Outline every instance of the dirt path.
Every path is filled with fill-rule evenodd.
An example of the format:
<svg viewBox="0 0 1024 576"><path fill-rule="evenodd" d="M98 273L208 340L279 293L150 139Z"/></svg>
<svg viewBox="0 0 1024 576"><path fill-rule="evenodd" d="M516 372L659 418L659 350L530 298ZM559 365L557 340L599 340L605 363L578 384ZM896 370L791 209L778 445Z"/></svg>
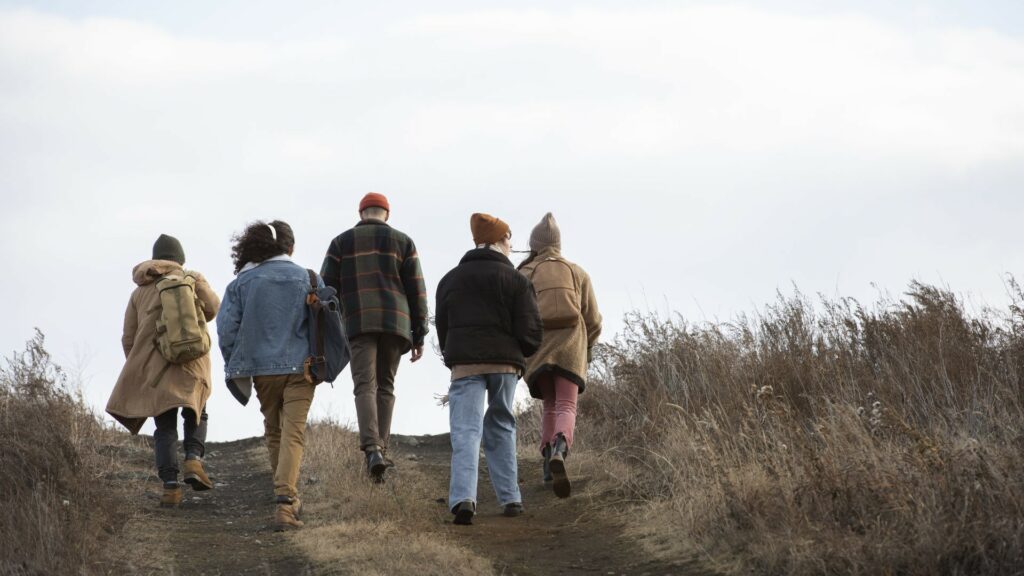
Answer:
<svg viewBox="0 0 1024 576"><path fill-rule="evenodd" d="M395 484L384 489L400 489L402 470L417 470L429 497L414 504L431 508L439 521L423 528L437 537L458 544L491 561L497 574L522 576L551 574L656 576L665 574L706 575L694 561L663 562L648 558L637 543L624 536L622 523L601 510L589 497L586 478L575 478L573 498L559 500L541 481L541 458L520 457L520 475L525 513L516 519L502 516L483 463L479 488L478 513L472 526L452 525L446 502L450 460L449 435L394 437L392 456L397 464ZM182 507L171 510L157 508L159 495L150 466L151 452L136 454L138 478L148 487L131 502L136 512L123 545L133 550L128 561L111 573L195 575L292 575L348 573L344 566L318 566L298 549L305 530L287 535L273 532L272 519L274 508L272 485L262 437L226 443L209 443L205 465L217 488L202 493L186 489ZM305 518L310 528L338 520L328 520L315 513Z"/></svg>
<svg viewBox="0 0 1024 576"><path fill-rule="evenodd" d="M216 489L197 493L185 487L183 503L178 509L162 509L158 507L159 492L153 482L148 482L151 489L139 497L140 515L129 529L139 529L147 534L128 536L146 539L140 543L145 550L154 552L150 557L135 560L133 573L140 574L200 575L205 576L259 574L303 575L313 573L313 567L288 540L284 534L273 532L272 519L275 508L272 479L262 438L252 438L228 443L210 443L207 448L206 467Z"/></svg>
<svg viewBox="0 0 1024 576"><path fill-rule="evenodd" d="M447 536L481 555L492 559L498 574L521 576L555 574L655 576L664 574L689 575L708 574L699 569L696 562L686 560L670 563L653 560L647 557L637 544L624 536L621 524L602 514L586 495L586 479L576 479L573 484L575 497L560 500L542 483L542 461L540 457L519 457L519 473L525 513L516 519L503 517L486 472L486 466L481 463L481 477L478 489L478 512L472 526L457 526L445 520ZM449 438L447 434L435 436L399 437L395 454L398 466L418 466L438 485L438 505L447 508L446 501L451 452Z"/></svg>

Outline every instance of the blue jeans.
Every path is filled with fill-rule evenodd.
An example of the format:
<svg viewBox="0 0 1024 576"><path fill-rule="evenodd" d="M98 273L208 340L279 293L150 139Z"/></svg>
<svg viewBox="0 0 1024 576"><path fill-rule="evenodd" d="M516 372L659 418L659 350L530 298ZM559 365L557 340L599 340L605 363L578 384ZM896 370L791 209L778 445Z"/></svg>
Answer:
<svg viewBox="0 0 1024 576"><path fill-rule="evenodd" d="M522 501L518 483L516 448L516 423L513 411L513 402L518 378L517 374L482 374L452 381L449 391L449 407L452 453L449 509L464 501L476 503L480 447L482 442L488 470L498 501L502 505Z"/></svg>

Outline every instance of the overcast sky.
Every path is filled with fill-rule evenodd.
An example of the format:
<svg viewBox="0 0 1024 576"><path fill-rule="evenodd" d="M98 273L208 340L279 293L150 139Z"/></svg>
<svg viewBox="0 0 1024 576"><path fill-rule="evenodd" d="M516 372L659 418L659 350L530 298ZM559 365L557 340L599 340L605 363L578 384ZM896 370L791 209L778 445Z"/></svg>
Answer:
<svg viewBox="0 0 1024 576"><path fill-rule="evenodd" d="M58 361L81 376L86 398L101 411L123 362L119 338L134 265L149 258L153 240L163 232L182 239L190 267L203 272L220 294L231 279L230 237L252 219L284 219L296 229L296 261L318 270L330 239L356 222L358 200L371 189L391 198L393 224L417 241L430 291L470 246L469 213L487 211L511 223L515 248L526 248L529 231L546 211L553 211L562 228L565 254L591 272L610 338L628 310L678 311L690 320L725 319L771 302L779 289L874 299L880 289L898 293L913 279L945 284L981 303L1005 304L1004 276L1024 269L1024 13L1019 2L592 2L447 2L363 3L175 2L173 11L164 3L66 1L48 3L0 2L0 253L6 278L0 285L6 315L0 326L0 351L9 356L40 327ZM448 416L432 399L447 388L448 373L430 354L415 366L404 360L398 372L395 431L405 433L445 432ZM258 408L238 406L222 385L222 357L215 350L209 438L221 441L263 433ZM348 370L333 387L319 388L313 414L355 422Z"/></svg>

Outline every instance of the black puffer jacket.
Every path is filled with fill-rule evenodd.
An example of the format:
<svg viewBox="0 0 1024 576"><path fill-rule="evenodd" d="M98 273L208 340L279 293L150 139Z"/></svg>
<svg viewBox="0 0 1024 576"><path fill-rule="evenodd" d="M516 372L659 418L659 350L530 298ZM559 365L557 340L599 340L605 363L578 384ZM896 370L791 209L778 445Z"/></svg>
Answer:
<svg viewBox="0 0 1024 576"><path fill-rule="evenodd" d="M519 367L524 372L526 365L525 358L535 353L542 342L543 328L533 287L527 278L518 273L507 257L491 249L483 248L469 251L455 268L439 282L436 298L436 328L445 363L449 367L462 364L505 364Z"/></svg>

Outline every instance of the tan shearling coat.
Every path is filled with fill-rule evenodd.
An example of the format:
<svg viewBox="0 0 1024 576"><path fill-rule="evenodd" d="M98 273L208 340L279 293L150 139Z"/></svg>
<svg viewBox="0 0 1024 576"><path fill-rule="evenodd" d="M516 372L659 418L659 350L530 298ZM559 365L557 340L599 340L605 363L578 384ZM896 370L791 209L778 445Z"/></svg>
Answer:
<svg viewBox="0 0 1024 576"><path fill-rule="evenodd" d="M105 410L133 434L137 434L148 417L155 417L173 408L189 408L199 415L204 408L211 391L211 365L209 354L185 364L170 364L163 357L155 345L156 323L160 313L158 292L155 283L160 277L173 271L182 271L182 267L175 262L163 260L151 260L139 264L133 270L133 280L138 286L132 294L125 314L122 341L126 361L109 399ZM220 299L200 273L189 271L196 280L196 293L203 305L205 318L209 321L215 317L220 305Z"/></svg>
<svg viewBox="0 0 1024 576"><path fill-rule="evenodd" d="M527 359L527 369L525 378L531 394L535 398L541 398L537 379L546 372L553 371L578 385L581 393L585 390L590 349L596 344L602 329L602 319L589 275L577 264L569 262L574 270L578 285L578 294L581 299L581 319L576 326L560 329L545 329L541 347L535 354ZM562 257L558 248L549 246L538 253L534 260L519 269L528 279L535 265L548 257Z"/></svg>

